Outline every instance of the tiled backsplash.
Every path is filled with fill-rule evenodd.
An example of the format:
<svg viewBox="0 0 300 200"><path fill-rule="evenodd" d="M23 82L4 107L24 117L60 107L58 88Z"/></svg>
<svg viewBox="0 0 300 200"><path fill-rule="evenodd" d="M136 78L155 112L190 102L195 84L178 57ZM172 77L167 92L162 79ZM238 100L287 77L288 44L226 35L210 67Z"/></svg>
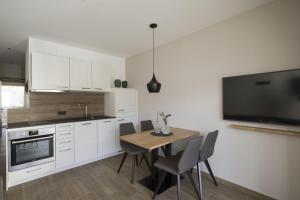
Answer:
<svg viewBox="0 0 300 200"><path fill-rule="evenodd" d="M85 109L84 105L88 105L88 113L92 115L104 115L104 94L100 93L31 93L29 96L29 108L17 109L8 109L8 122L11 123L29 121L35 121L57 119L61 119L75 117L81 117L85 115ZM66 115L58 115L57 112L60 111L67 111Z"/></svg>

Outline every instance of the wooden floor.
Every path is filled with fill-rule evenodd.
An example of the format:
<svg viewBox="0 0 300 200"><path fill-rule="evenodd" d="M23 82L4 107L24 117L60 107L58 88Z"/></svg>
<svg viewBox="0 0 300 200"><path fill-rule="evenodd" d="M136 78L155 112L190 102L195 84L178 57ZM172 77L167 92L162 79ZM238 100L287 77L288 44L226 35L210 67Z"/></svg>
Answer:
<svg viewBox="0 0 300 200"><path fill-rule="evenodd" d="M10 188L8 192L8 200L121 200L125 199L138 200L142 200L151 199L153 193L136 181L135 184L130 184L131 164L131 159L127 159L119 175L115 172L121 160L121 156L116 156L111 158L96 162L49 176ZM227 186L219 184L219 186L215 187L210 179L203 177L204 186L204 200L255 200L255 198L246 195ZM196 196L189 182L183 179L182 184L182 199L185 200L196 199ZM158 200L171 200L176 199L176 187L173 187L155 198ZM136 168L136 180L138 180L150 174L147 168L144 161L141 167Z"/></svg>

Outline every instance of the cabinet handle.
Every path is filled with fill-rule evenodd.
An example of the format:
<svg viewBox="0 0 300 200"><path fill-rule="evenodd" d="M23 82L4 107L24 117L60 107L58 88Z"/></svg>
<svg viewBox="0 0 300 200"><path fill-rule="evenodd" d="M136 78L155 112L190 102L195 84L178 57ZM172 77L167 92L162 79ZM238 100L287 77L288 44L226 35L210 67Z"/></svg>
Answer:
<svg viewBox="0 0 300 200"><path fill-rule="evenodd" d="M35 139L31 139L18 141L12 141L11 144L17 144L22 143L36 141L34 142L42 140L47 139L53 138L53 136L49 136L47 137L43 137Z"/></svg>
<svg viewBox="0 0 300 200"><path fill-rule="evenodd" d="M73 126L71 125L63 125L58 127L60 127L61 128L65 128Z"/></svg>
<svg viewBox="0 0 300 200"><path fill-rule="evenodd" d="M103 88L94 88L97 90L103 90Z"/></svg>
<svg viewBox="0 0 300 200"><path fill-rule="evenodd" d="M91 88L85 87L80 88L83 89L89 89Z"/></svg>
<svg viewBox="0 0 300 200"><path fill-rule="evenodd" d="M91 123L83 123L85 124L81 124L84 125L91 125Z"/></svg>
<svg viewBox="0 0 300 200"><path fill-rule="evenodd" d="M121 120L117 120L120 121L124 121L126 119L119 119Z"/></svg>
<svg viewBox="0 0 300 200"><path fill-rule="evenodd" d="M57 86L57 88L68 88L68 86Z"/></svg>
<svg viewBox="0 0 300 200"><path fill-rule="evenodd" d="M124 110L117 110L120 111L126 111Z"/></svg>
<svg viewBox="0 0 300 200"><path fill-rule="evenodd" d="M38 168L36 169L31 170L25 172L27 173L30 173L41 170L43 168Z"/></svg>
<svg viewBox="0 0 300 200"><path fill-rule="evenodd" d="M58 144L64 144L73 142L70 140L68 141L61 142Z"/></svg>
<svg viewBox="0 0 300 200"><path fill-rule="evenodd" d="M64 152L72 150L71 148L67 148L69 149L60 150L59 152Z"/></svg>
<svg viewBox="0 0 300 200"><path fill-rule="evenodd" d="M68 133L58 134L61 135L71 135L73 133L69 132Z"/></svg>
<svg viewBox="0 0 300 200"><path fill-rule="evenodd" d="M106 123L110 123L112 121L103 121Z"/></svg>

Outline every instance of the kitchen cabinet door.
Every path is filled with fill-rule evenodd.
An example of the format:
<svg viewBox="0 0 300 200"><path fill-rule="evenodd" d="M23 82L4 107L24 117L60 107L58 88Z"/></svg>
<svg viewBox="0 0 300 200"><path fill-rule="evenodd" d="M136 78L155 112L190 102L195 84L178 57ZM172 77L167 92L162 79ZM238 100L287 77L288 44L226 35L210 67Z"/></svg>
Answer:
<svg viewBox="0 0 300 200"><path fill-rule="evenodd" d="M56 153L56 168L60 168L68 166L71 166L74 162L74 151L73 146L71 146L67 147L57 148Z"/></svg>
<svg viewBox="0 0 300 200"><path fill-rule="evenodd" d="M137 91L132 89L117 89L115 90L116 106L116 111L119 112L135 112L137 109Z"/></svg>
<svg viewBox="0 0 300 200"><path fill-rule="evenodd" d="M128 123L132 122L134 125L136 132L140 131L138 129L138 121L137 117L119 117L117 118L118 126L120 125L118 124L124 123Z"/></svg>
<svg viewBox="0 0 300 200"><path fill-rule="evenodd" d="M70 61L70 89L72 90L87 91L91 91L92 89L92 83L91 78L92 80L92 75L91 73L92 71L90 62L80 60L71 58Z"/></svg>
<svg viewBox="0 0 300 200"><path fill-rule="evenodd" d="M78 122L74 123L74 127L75 147L75 162L80 162L92 159L97 158L97 152L98 154L97 145L98 147L97 140L97 122L95 121L86 121L82 122Z"/></svg>
<svg viewBox="0 0 300 200"><path fill-rule="evenodd" d="M33 52L31 62L31 89L34 90L69 90L69 58L65 57Z"/></svg>
<svg viewBox="0 0 300 200"><path fill-rule="evenodd" d="M119 147L118 129L117 120L115 119L107 119L105 120L99 120L98 123L98 156L101 157L115 153L120 150Z"/></svg>
<svg viewBox="0 0 300 200"><path fill-rule="evenodd" d="M101 92L102 91L109 91L111 87L111 70L110 66L106 64L94 63L92 65L92 82L93 90Z"/></svg>

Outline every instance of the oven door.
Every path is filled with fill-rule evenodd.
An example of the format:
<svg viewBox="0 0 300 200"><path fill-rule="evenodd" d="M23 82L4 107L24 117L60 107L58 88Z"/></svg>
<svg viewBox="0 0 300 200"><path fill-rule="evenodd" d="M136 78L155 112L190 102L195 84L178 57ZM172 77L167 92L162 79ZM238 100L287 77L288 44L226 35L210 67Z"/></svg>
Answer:
<svg viewBox="0 0 300 200"><path fill-rule="evenodd" d="M9 141L9 159L10 157L9 164L9 171L13 171L30 167L53 161L55 160L54 153L54 137L53 133L48 135L44 135L40 136L30 137L19 139L14 139Z"/></svg>

